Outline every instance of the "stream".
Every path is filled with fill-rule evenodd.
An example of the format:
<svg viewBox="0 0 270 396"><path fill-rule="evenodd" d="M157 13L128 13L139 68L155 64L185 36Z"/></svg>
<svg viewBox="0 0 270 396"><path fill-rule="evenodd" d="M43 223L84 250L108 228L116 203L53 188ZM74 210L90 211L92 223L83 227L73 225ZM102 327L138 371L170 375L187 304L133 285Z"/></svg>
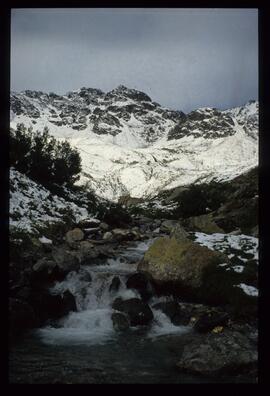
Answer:
<svg viewBox="0 0 270 396"><path fill-rule="evenodd" d="M111 306L113 301L118 297L125 299L136 297L140 297L136 290L126 288L126 280L132 273L136 272L137 264L153 241L151 238L146 241L134 243L120 251L117 257L108 259L102 264L83 266L83 271L69 273L64 281L56 283L50 291L58 295L68 289L76 297L77 312L71 312L67 316L48 326L32 331L11 347L9 361L9 383L85 383L89 384L118 383L195 383L248 382L248 378L222 378L215 379L181 373L176 367L176 363L182 351L187 339L194 336L192 328L188 326L174 326L168 317L159 310L152 308L157 302L166 301L169 297L153 297L148 303L153 312L154 318L150 327L132 327L124 332L115 332L111 318L112 311ZM114 277L118 277L120 281L118 290L109 290Z"/></svg>

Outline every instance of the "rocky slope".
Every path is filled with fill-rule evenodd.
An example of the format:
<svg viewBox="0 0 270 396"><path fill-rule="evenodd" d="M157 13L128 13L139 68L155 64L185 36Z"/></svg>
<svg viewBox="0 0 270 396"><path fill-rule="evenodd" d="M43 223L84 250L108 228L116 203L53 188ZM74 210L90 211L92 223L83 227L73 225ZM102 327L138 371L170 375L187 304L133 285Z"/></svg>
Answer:
<svg viewBox="0 0 270 396"><path fill-rule="evenodd" d="M79 199L80 204L78 206L78 196L67 190L65 192L65 198L52 193L43 186L33 181L13 168L10 168L10 221L9 221L11 236L16 232L22 232L26 234L40 235L43 229L48 233L51 226L60 224L65 225L65 223L74 224L84 221L93 220L93 214L89 213L86 202L81 199Z"/></svg>
<svg viewBox="0 0 270 396"><path fill-rule="evenodd" d="M251 101L242 107L224 111L208 108L197 109L188 114L167 109L152 101L150 97L142 92L121 86L107 93L97 89L85 88L67 94L63 96L33 91L27 91L11 94L11 127L22 122L36 130L41 130L47 124L51 134L60 139L66 139L79 150L82 160L83 170L80 182L90 181L92 187L98 195L116 201L122 196L148 198L154 196L157 192L196 182L218 179L230 179L256 166L258 162L258 102Z"/></svg>

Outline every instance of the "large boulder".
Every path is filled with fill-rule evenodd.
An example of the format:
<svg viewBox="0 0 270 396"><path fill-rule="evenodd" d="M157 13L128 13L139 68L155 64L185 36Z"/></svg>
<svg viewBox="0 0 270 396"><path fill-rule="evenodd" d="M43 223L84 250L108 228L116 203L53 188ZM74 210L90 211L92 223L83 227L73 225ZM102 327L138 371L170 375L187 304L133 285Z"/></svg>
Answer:
<svg viewBox="0 0 270 396"><path fill-rule="evenodd" d="M172 294L191 302L197 302L216 305L229 304L233 310L232 315L250 317L256 315L257 305L256 287L252 287L248 285L244 277L244 273L240 273L234 270L227 256L219 252L211 250L188 239L180 239L164 237L156 239L145 254L143 259L138 266L138 271L146 274L151 277L153 283L158 294Z"/></svg>
<svg viewBox="0 0 270 396"><path fill-rule="evenodd" d="M149 306L141 300L137 298L133 298L126 300L121 299L123 298L117 298L113 303L112 308L118 311L125 313L128 317L130 321L130 326L146 325L151 322L153 318L153 314Z"/></svg>
<svg viewBox="0 0 270 396"><path fill-rule="evenodd" d="M44 289L32 291L32 295L31 304L39 320L40 325L41 324L48 320L53 319L58 319L66 315L71 311L77 311L77 307L75 298L71 292L67 290L63 294L54 295L50 294L48 290Z"/></svg>
<svg viewBox="0 0 270 396"><path fill-rule="evenodd" d="M188 301L208 303L213 304L225 304L230 302L232 294L239 294L233 282L234 278L231 273L222 265L229 261L228 257L219 252L211 250L188 239L180 239L164 237L156 239L145 254L143 259L138 266L138 271L146 274L151 277L153 283L158 294L172 294Z"/></svg>
<svg viewBox="0 0 270 396"><path fill-rule="evenodd" d="M224 233L224 231L221 227L217 225L212 216L212 214L208 213L210 214L199 215L201 216L190 217L190 218L186 220L186 224L190 230L194 231L198 231L210 234L215 233Z"/></svg>
<svg viewBox="0 0 270 396"><path fill-rule="evenodd" d="M229 373L238 373L242 371L256 370L257 362L257 349L255 345L253 345L247 336L239 332L226 329L221 334L210 333L206 335L194 337L193 340L185 345L182 355L177 364L179 369L194 373L206 375L213 375Z"/></svg>
<svg viewBox="0 0 270 396"><path fill-rule="evenodd" d="M139 271L148 273L154 280L157 283L171 282L173 281L181 283L186 287L197 288L201 287L203 283L203 274L205 268L218 265L219 263L223 263L226 257L217 252L211 250L188 239L178 240L174 237L170 238L165 237L156 239L145 254L143 260L139 263L138 268Z"/></svg>

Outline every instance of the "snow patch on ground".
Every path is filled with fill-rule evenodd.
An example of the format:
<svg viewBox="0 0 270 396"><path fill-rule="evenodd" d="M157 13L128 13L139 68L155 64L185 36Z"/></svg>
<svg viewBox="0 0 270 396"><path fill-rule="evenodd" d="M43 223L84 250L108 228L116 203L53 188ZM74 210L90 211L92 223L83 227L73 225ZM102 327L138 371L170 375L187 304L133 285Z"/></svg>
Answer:
<svg viewBox="0 0 270 396"><path fill-rule="evenodd" d="M231 249L235 250L239 256L240 259L244 262L248 260L245 256L245 254L250 254L250 259L258 260L258 238L241 234L242 235L233 235L217 233L211 234L207 234L199 232L195 232L194 234L196 242L202 245L207 247L212 250L217 250L228 255L229 258L232 258L235 254L230 253ZM241 257L241 252L243 253L243 257ZM236 271L239 270L237 267Z"/></svg>
<svg viewBox="0 0 270 396"><path fill-rule="evenodd" d="M31 180L26 176L12 168L11 167L10 172L10 217L9 222L11 230L15 228L26 232L33 233L39 232L39 229L43 227L46 223L50 224L52 223L63 222L62 218L66 215L73 216L75 222L91 218L91 217L87 210L83 205L80 207L71 200L69 201L52 194L47 189ZM46 244L44 235L41 242Z"/></svg>
<svg viewBox="0 0 270 396"><path fill-rule="evenodd" d="M244 291L244 293L250 296L258 296L258 289L256 287L247 285L243 283L240 283L240 284L236 286L239 287Z"/></svg>

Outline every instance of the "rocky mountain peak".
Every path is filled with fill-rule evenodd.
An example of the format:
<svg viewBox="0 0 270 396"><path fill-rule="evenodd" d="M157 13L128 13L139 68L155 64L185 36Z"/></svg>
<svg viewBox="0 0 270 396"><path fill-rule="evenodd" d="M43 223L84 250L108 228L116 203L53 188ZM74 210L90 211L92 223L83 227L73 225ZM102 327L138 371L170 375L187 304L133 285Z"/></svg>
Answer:
<svg viewBox="0 0 270 396"><path fill-rule="evenodd" d="M215 177L226 179L237 175L257 165L258 145L258 102L250 101L244 106L224 111L209 107L196 109L187 114L180 111L167 109L152 101L148 95L140 91L121 85L106 93L96 88L82 88L64 95L29 90L19 93L11 92L11 127L16 128L17 123L23 123L28 127L32 126L34 131L48 127L51 134L57 138L66 139L80 151L83 166L82 181L91 180L91 185L98 195L114 200L125 194L134 197L149 197L160 191L200 180L211 180Z"/></svg>
<svg viewBox="0 0 270 396"><path fill-rule="evenodd" d="M134 89L129 88L123 85L119 85L118 87L107 93L106 98L110 98L114 96L125 99L128 98L137 101L145 101L150 102L152 101L150 97L148 95L141 91Z"/></svg>

